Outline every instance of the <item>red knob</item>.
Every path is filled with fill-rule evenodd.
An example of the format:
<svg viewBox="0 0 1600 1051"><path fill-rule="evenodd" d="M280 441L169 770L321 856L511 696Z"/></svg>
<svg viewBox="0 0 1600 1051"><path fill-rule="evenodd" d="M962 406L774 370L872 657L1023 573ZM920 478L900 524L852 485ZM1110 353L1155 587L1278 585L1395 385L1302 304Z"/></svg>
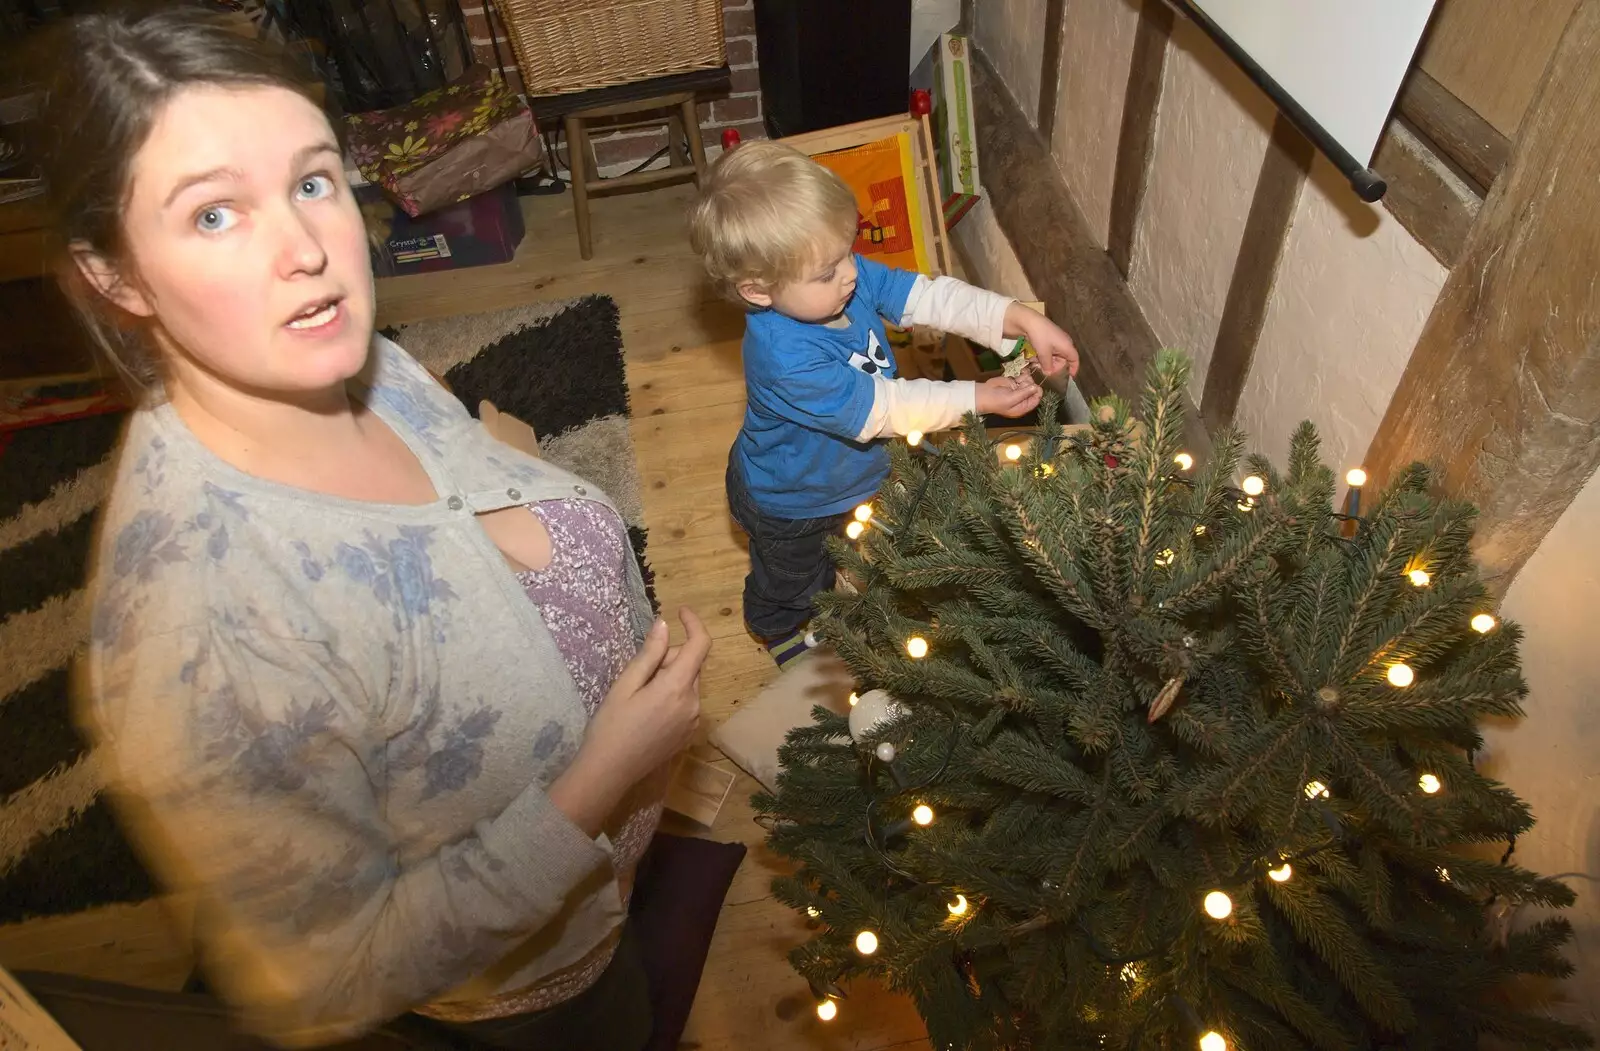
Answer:
<svg viewBox="0 0 1600 1051"><path fill-rule="evenodd" d="M931 113L931 100L930 93L924 89L916 89L911 92L910 111L915 116L923 116Z"/></svg>
<svg viewBox="0 0 1600 1051"><path fill-rule="evenodd" d="M724 150L731 150L738 146L741 142L741 137L738 130L730 127L723 130L721 136L721 142Z"/></svg>

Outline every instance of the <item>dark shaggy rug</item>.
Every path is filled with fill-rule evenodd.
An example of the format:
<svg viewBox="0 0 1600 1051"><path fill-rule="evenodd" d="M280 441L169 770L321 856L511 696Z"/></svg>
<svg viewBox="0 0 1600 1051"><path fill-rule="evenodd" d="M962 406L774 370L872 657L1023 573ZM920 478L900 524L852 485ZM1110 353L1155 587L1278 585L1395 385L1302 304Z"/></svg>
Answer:
<svg viewBox="0 0 1600 1051"><path fill-rule="evenodd" d="M0 924L151 897L156 890L113 821L104 801L95 757L72 726L69 708L69 665L88 632L82 578L123 417L105 414L0 434ZM627 423L628 402L617 308L608 297L596 296L574 301L432 320L387 333L445 380L474 416L485 399L538 431L543 457L595 482L620 504L642 565L645 545L638 479Z"/></svg>

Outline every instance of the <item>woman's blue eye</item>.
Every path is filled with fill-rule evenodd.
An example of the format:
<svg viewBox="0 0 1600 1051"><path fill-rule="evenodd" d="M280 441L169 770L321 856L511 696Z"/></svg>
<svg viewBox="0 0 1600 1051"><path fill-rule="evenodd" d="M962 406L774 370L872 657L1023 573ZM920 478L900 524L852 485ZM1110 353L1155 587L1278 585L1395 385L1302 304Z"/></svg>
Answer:
<svg viewBox="0 0 1600 1051"><path fill-rule="evenodd" d="M231 228L237 223L237 215L232 208L220 205L213 205L200 210L197 214L195 220L195 227L203 232L212 233L221 232Z"/></svg>
<svg viewBox="0 0 1600 1051"><path fill-rule="evenodd" d="M328 176L319 174L304 178L297 186L297 195L304 200L314 200L329 196L334 190L334 183Z"/></svg>

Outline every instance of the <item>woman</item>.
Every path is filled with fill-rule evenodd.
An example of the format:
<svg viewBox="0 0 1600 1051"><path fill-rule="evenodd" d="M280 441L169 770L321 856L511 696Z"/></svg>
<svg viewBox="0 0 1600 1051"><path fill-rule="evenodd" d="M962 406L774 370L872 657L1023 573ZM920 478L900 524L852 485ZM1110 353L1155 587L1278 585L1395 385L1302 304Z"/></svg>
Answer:
<svg viewBox="0 0 1600 1051"><path fill-rule="evenodd" d="M698 716L698 674L710 642L694 613L681 612L688 641L669 651L666 624L652 620L620 516L602 495L561 471L496 443L398 346L374 335L374 296L366 238L330 124L299 83L248 41L188 10L137 17L94 16L74 22L47 110L48 172L66 250L65 282L98 343L144 398L127 429L98 551L85 718L132 836L165 884L195 894L203 966L248 1028L286 1046L323 1046L412 1011L458 1026L491 1047L640 1047L649 1035L648 1002L625 921L630 876L656 825L664 764L691 739Z"/></svg>

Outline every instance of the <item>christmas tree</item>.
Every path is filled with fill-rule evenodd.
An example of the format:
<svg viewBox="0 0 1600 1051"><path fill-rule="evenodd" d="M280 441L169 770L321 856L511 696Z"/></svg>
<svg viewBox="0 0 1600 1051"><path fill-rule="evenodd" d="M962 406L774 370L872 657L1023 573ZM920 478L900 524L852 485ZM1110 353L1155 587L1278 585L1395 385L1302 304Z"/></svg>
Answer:
<svg viewBox="0 0 1600 1051"><path fill-rule="evenodd" d="M814 934L790 956L828 1020L841 1013L850 978L871 973L914 998L935 1048L1464 1051L1486 1034L1528 1049L1592 1046L1585 1032L1517 1007L1502 991L1523 976L1566 976L1569 924L1558 916L1513 924L1519 906L1568 906L1570 889L1514 865L1509 847L1533 820L1514 793L1473 767L1483 717L1520 715L1519 629L1496 619L1469 555L1473 508L1432 496L1424 467L1409 469L1358 515L1334 512L1335 482L1309 423L1294 434L1287 473L1242 452L1242 435L1222 434L1204 464L1181 449L1187 359L1166 351L1155 365L1139 411L1107 398L1086 430L1061 427L1048 396L1036 430L992 439L975 418L948 440L897 446L889 482L834 551L853 586L819 600L818 632L850 667L860 687L848 719L821 708L787 739L776 795L757 797L776 850L797 864L775 891L809 918Z"/></svg>

